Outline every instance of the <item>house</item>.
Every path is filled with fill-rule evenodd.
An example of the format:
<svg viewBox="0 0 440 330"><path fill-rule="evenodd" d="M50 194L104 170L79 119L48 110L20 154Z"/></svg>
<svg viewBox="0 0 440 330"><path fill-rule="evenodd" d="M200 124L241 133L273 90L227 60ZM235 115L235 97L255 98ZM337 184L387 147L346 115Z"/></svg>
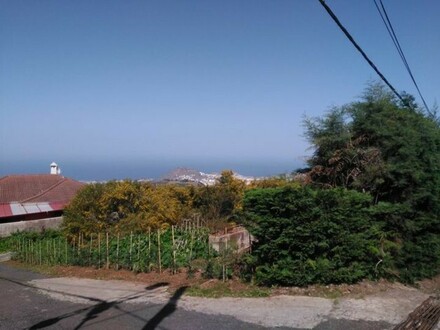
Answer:
<svg viewBox="0 0 440 330"><path fill-rule="evenodd" d="M50 174L14 175L5 176L0 178L0 223L42 219L62 216L64 208L85 184L60 175L60 170L57 164L53 163L50 166Z"/></svg>

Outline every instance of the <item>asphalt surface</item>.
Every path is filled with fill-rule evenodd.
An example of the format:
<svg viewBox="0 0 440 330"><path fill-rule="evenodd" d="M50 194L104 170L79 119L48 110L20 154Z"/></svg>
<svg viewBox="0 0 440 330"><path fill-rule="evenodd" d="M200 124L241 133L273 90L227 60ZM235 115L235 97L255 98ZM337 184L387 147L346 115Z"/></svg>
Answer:
<svg viewBox="0 0 440 330"><path fill-rule="evenodd" d="M131 303L98 301L94 304L80 304L56 300L38 292L35 288L28 286L27 281L44 278L44 276L28 271L12 268L4 264L0 264L0 329L118 329L263 329L267 329L258 325L242 322L231 317L219 315L215 316L181 310L176 307L179 291L174 299L165 305L145 304L135 304Z"/></svg>
<svg viewBox="0 0 440 330"><path fill-rule="evenodd" d="M101 299L95 299L88 304L83 304L57 300L45 295L28 283L32 280L46 278L43 275L11 267L0 263L0 329L116 329L248 329L268 329L260 325L241 321L232 317L219 314L215 315L188 311L178 307L180 297L184 293L184 289L178 291L164 304L137 303L122 301L108 301ZM321 323L313 329L320 330L354 329L369 330L390 329L391 325L384 322L361 321L329 319Z"/></svg>

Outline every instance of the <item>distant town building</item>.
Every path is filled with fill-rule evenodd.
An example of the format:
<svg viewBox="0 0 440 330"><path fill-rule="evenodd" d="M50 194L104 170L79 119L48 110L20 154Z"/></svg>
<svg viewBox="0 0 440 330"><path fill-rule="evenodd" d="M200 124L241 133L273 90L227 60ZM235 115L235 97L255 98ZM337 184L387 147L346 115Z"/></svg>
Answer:
<svg viewBox="0 0 440 330"><path fill-rule="evenodd" d="M50 164L50 174L14 175L5 176L0 178L0 223L56 217L62 215L64 207L71 201L78 191L84 184L80 182L64 177L60 175L60 169L56 163Z"/></svg>

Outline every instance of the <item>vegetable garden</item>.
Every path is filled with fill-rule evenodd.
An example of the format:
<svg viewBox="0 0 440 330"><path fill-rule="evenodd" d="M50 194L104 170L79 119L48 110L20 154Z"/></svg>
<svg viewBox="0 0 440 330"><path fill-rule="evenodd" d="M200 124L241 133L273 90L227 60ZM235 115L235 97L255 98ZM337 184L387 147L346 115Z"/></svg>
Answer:
<svg viewBox="0 0 440 330"><path fill-rule="evenodd" d="M209 245L208 229L201 227L186 228L177 226L172 226L165 230L149 230L147 234L131 233L123 235L119 233L112 233L108 232L88 234L78 233L78 235L70 239L57 232L45 235L23 234L11 237L11 245L16 252L15 258L20 261L32 264L92 266L98 268L126 269L138 272L162 271L164 269L170 269L173 273L182 267L190 267L192 261L199 259L209 260L214 254Z"/></svg>

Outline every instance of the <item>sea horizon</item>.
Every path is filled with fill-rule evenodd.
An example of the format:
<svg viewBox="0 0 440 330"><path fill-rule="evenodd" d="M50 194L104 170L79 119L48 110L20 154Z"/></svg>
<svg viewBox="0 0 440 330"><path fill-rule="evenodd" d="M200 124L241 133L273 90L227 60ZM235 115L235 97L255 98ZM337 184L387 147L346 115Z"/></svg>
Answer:
<svg viewBox="0 0 440 330"><path fill-rule="evenodd" d="M187 168L206 173L219 173L223 170L231 170L244 176L257 177L269 177L291 172L295 170L306 166L305 162L281 160L275 161L271 160L267 161L262 160L250 161L205 160L193 161L171 160L122 161L96 161L90 162L45 160L43 161L32 161L2 162L0 165L0 178L7 175L28 174L42 174L49 173L49 166L52 161L55 161L59 166L61 170L61 175L80 181L101 181L131 179L133 180L148 179L157 180L164 176L168 173L177 168Z"/></svg>

